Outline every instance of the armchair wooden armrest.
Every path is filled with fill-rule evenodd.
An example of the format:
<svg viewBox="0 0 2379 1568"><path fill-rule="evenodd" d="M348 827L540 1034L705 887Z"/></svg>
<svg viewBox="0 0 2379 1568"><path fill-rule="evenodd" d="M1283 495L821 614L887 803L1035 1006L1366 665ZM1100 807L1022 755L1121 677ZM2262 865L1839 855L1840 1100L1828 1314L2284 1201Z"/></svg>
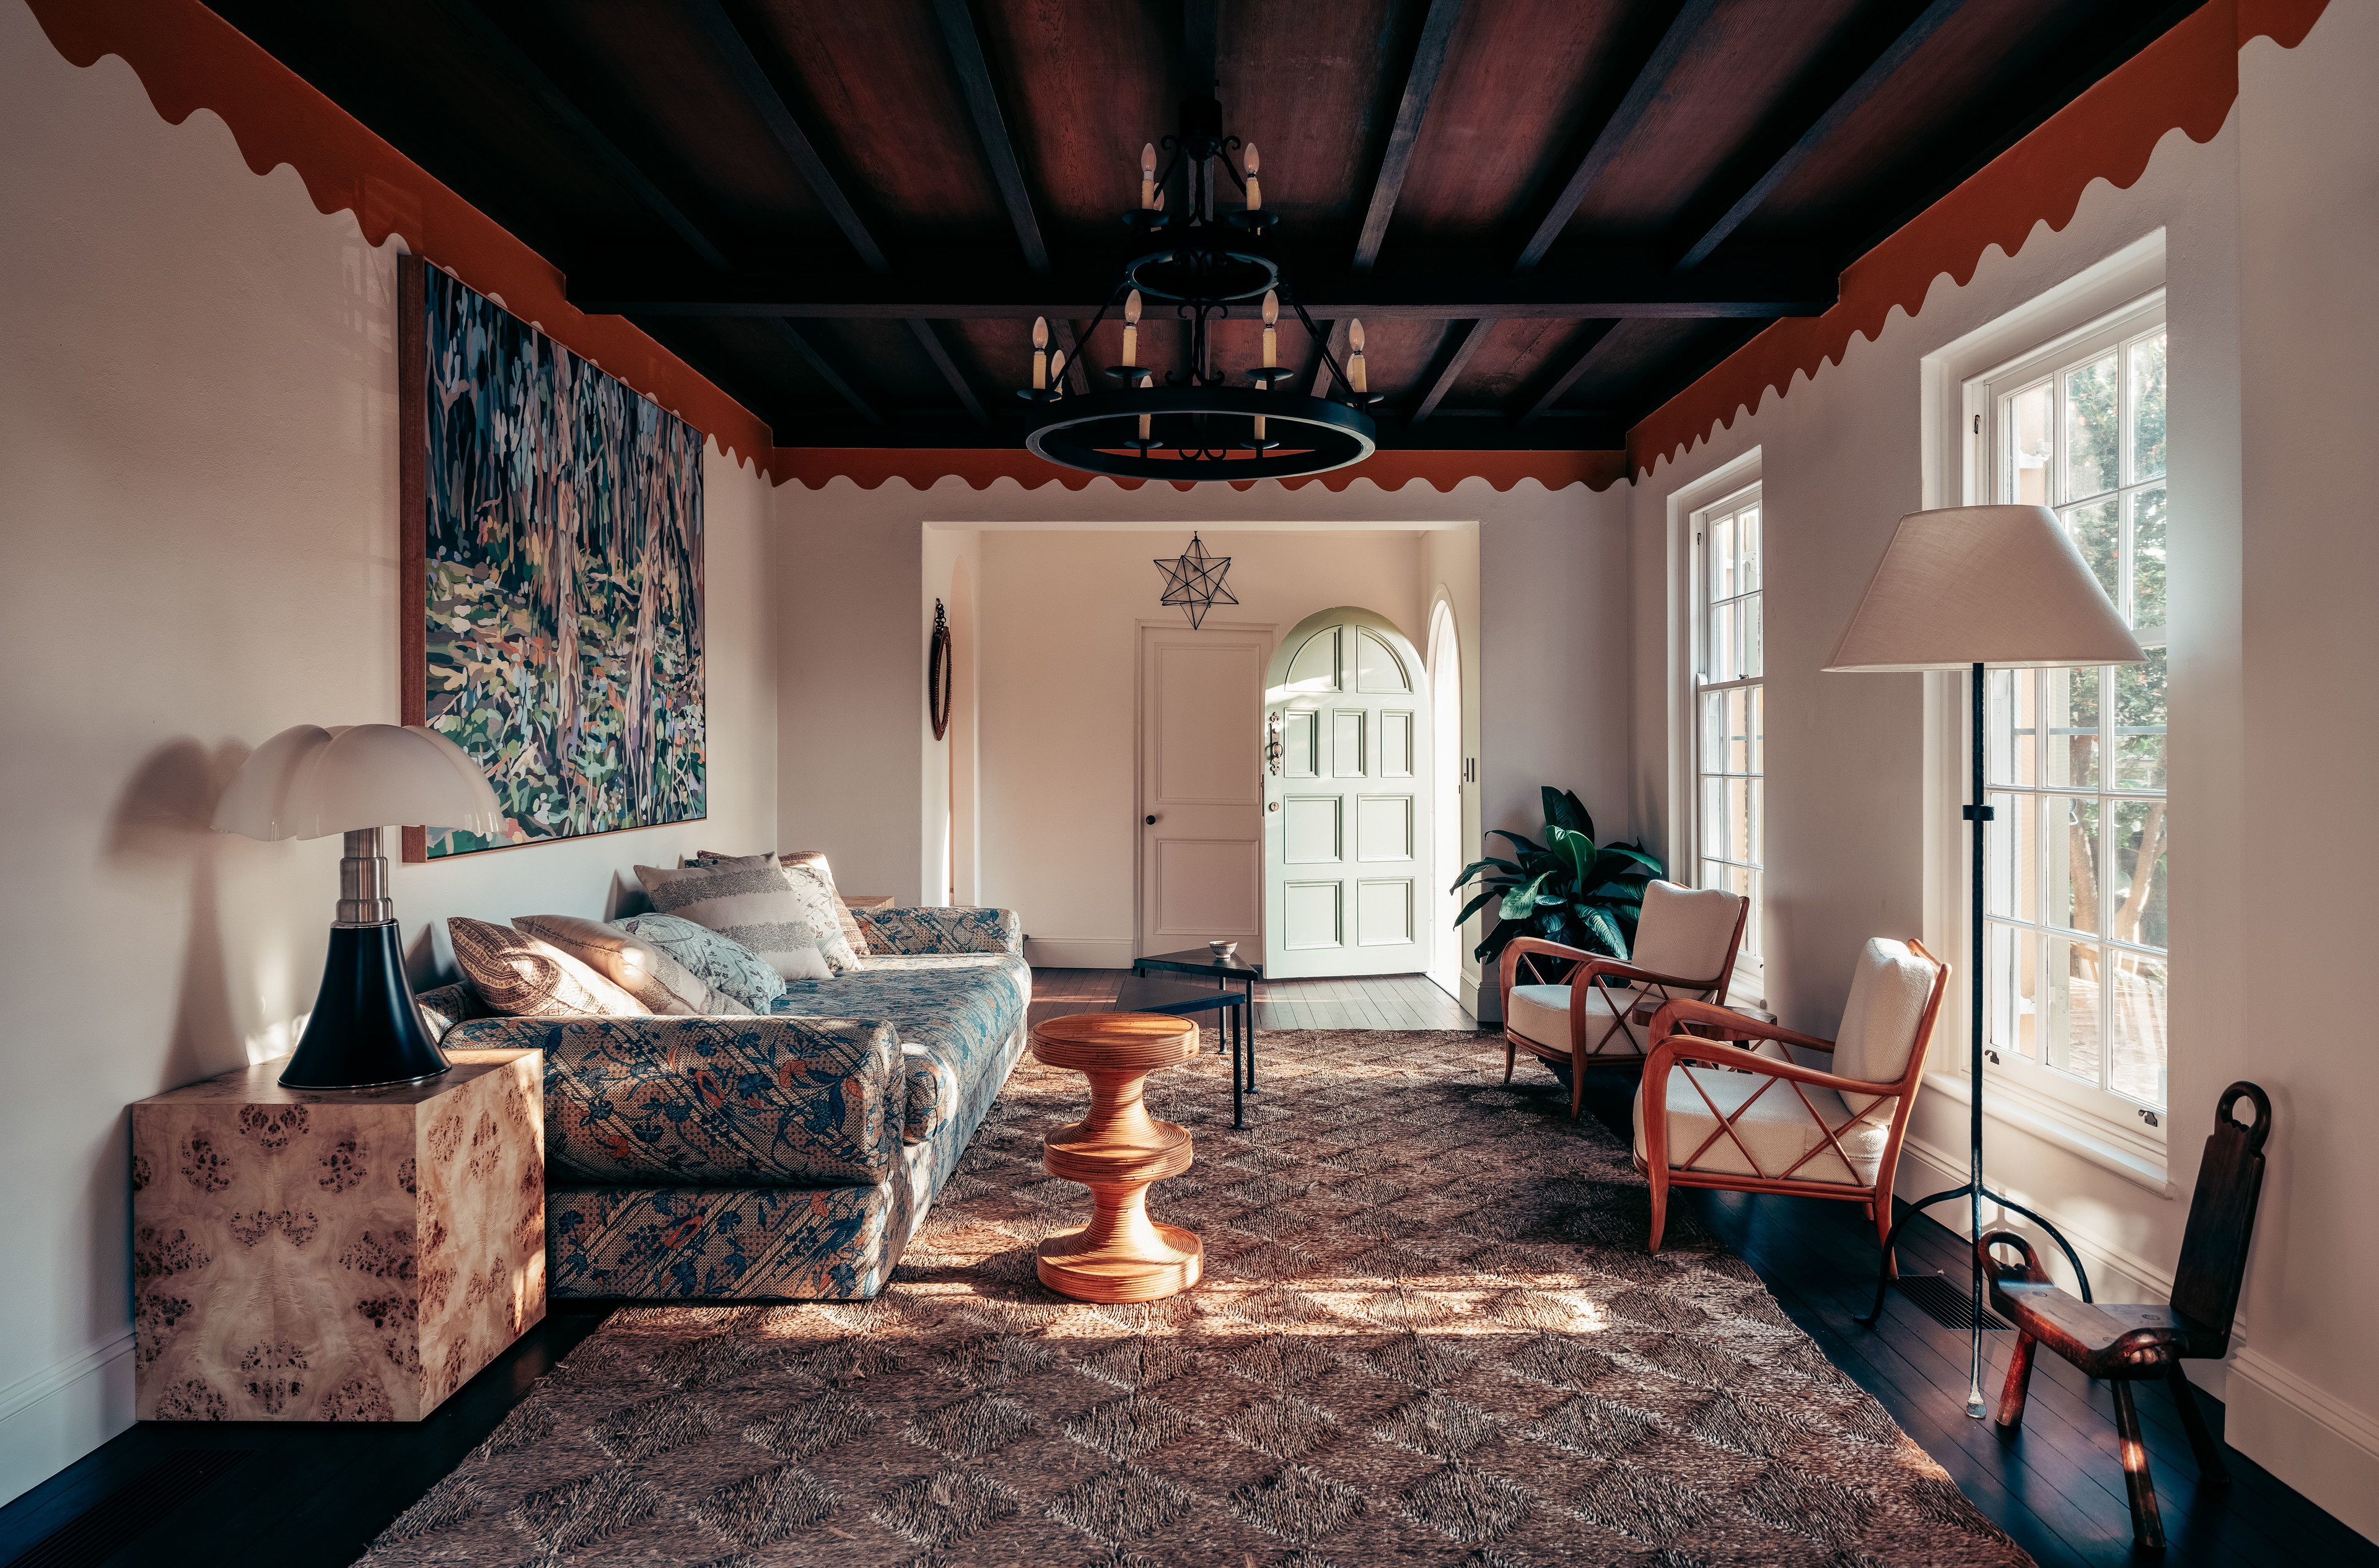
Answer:
<svg viewBox="0 0 2379 1568"><path fill-rule="evenodd" d="M1899 1082L1875 1082L1847 1078L1775 1057L1758 1055L1738 1049L1732 1043L1677 1033L1659 1039L1644 1063L1648 1095L1654 1093L1651 1087L1677 1065L1702 1063L1851 1093L1889 1098L1902 1095L1905 1086ZM1778 1031L1793 1043L1808 1037L1793 1037L1790 1031ZM1651 1104L1665 1104L1656 1096Z"/></svg>
<svg viewBox="0 0 2379 1568"><path fill-rule="evenodd" d="M1777 1024L1753 1019L1723 1006L1678 998L1666 1003L1651 1020L1651 1037L1660 1042L1680 1032L1675 1025L1687 1022L1721 1028L1731 1037L1772 1040L1787 1044L1830 1054L1835 1048L1835 1042L1786 1029Z"/></svg>
<svg viewBox="0 0 2379 1568"><path fill-rule="evenodd" d="M1519 959L1527 953L1541 953L1581 965L1564 983L1577 990L1602 975L1646 984L1669 985L1690 990L1713 990L1715 981L1660 973L1624 960L1535 937L1520 937L1506 946L1502 956L1502 984L1506 993L1514 983Z"/></svg>

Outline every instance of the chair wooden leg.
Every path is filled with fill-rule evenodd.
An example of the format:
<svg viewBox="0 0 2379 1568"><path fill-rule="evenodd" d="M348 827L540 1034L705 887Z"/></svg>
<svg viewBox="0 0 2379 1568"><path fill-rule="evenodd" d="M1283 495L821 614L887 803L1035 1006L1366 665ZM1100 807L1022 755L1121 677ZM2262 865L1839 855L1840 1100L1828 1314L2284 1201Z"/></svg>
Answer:
<svg viewBox="0 0 2379 1568"><path fill-rule="evenodd" d="M1997 1419L1999 1428L2011 1432L2020 1429L2028 1396L2028 1385L2032 1374L2036 1338L2029 1333L2020 1332L2011 1352Z"/></svg>
<svg viewBox="0 0 2379 1568"><path fill-rule="evenodd" d="M1506 1032L1506 1065L1503 1081L1508 1085L1511 1081L1514 1074L1516 1053L1516 1042Z"/></svg>
<svg viewBox="0 0 2379 1568"><path fill-rule="evenodd" d="M1665 1228L1665 1216L1669 1195L1669 1186L1663 1170L1656 1167L1648 1171L1650 1205L1649 1226L1647 1248L1648 1254L1659 1252Z"/></svg>
<svg viewBox="0 0 2379 1568"><path fill-rule="evenodd" d="M1586 1067L1586 1057L1584 1053L1575 1043L1572 1048L1571 1073L1572 1102L1569 1117L1574 1120L1581 1114Z"/></svg>
<svg viewBox="0 0 2379 1568"><path fill-rule="evenodd" d="M2134 1526L2135 1548L2161 1555L2166 1544L2131 1382L2123 1379L2111 1381L2123 1466Z"/></svg>
<svg viewBox="0 0 2379 1568"><path fill-rule="evenodd" d="M2218 1487L2229 1485L2230 1478L2222 1452L2222 1445L2212 1434L2180 1364L2177 1361L2168 1368L2168 1385L2189 1439L2204 1485Z"/></svg>

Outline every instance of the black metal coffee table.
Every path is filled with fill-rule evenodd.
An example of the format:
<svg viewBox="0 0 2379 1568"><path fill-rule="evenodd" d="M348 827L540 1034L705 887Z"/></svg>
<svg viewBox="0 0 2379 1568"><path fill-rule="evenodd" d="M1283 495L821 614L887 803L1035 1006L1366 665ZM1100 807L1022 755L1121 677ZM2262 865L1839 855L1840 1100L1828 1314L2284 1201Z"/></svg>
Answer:
<svg viewBox="0 0 2379 1568"><path fill-rule="evenodd" d="M1226 1015L1217 1020L1218 1032L1225 1037L1232 1058L1235 1129L1245 1129L1243 1094L1255 1092L1251 985L1246 991L1207 988L1190 982L1136 975L1122 983L1112 1010L1118 1012L1142 1012L1186 1016L1212 1010Z"/></svg>

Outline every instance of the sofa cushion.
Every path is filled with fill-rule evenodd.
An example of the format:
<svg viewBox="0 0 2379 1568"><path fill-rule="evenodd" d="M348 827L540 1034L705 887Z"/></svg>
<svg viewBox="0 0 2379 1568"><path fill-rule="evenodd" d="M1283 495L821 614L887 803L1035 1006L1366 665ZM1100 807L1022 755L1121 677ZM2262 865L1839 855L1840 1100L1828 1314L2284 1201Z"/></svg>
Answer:
<svg viewBox="0 0 2379 1568"><path fill-rule="evenodd" d="M1896 1083L1906 1074L1937 970L1902 942L1873 937L1863 949L1839 1029L1829 1071L1842 1077L1875 1083ZM1853 1111L1863 1111L1878 1097L1852 1094L1843 1096Z"/></svg>
<svg viewBox="0 0 2379 1568"><path fill-rule="evenodd" d="M1021 917L1012 910L984 907L933 906L929 907L898 907L859 911L856 918L868 935L871 951L879 953L923 954L974 952L1022 954Z"/></svg>
<svg viewBox="0 0 2379 1568"><path fill-rule="evenodd" d="M624 930L660 947L719 995L731 998L751 1011L765 1012L784 991L785 978L753 952L721 935L675 916L645 913L620 923Z"/></svg>
<svg viewBox="0 0 2379 1568"><path fill-rule="evenodd" d="M902 1044L902 1064L906 1084L905 1115L902 1134L905 1142L912 1144L926 1141L946 1124L962 1091L955 1071L936 1053L920 1044Z"/></svg>
<svg viewBox="0 0 2379 1568"><path fill-rule="evenodd" d="M839 946L839 929L813 880L799 886L767 856L698 862L675 869L638 865L634 870L658 913L679 917L723 935L759 956L787 980L827 975L834 971L826 948L829 939Z"/></svg>
<svg viewBox="0 0 2379 1568"><path fill-rule="evenodd" d="M1669 1074L1667 1083L1668 1150L1672 1167L1743 1175L1762 1174L1805 1181L1866 1186L1873 1184L1889 1138L1892 1109L1889 1102L1852 1128L1854 1114L1834 1091L1813 1085L1799 1085L1852 1159L1848 1166L1832 1148L1791 1085L1759 1074L1680 1067ZM1722 1135L1696 1159L1695 1152L1719 1128L1710 1104L1734 1120L1734 1132L1757 1158L1758 1173L1733 1138ZM1634 1110L1635 1152L1639 1160L1646 1157L1644 1092L1638 1091Z"/></svg>
<svg viewBox="0 0 2379 1568"><path fill-rule="evenodd" d="M900 1043L928 1055L937 1070L932 1092L954 1092L958 1102L936 1112L936 1126L960 1120L971 1128L1005 1082L1003 1050L1022 1030L1030 999L1032 971L1020 957L1003 953L876 955L863 971L831 982L793 983L775 1006L776 1014L840 1016L886 1019L897 1027ZM912 1084L924 1064L912 1064Z"/></svg>
<svg viewBox="0 0 2379 1568"><path fill-rule="evenodd" d="M900 1146L906 1087L895 1030L880 1020L773 1018L569 1020L552 1027L538 1043L548 1057L545 1092L549 1159L559 1179L642 1185L806 1185L875 1182L888 1172Z"/></svg>
<svg viewBox="0 0 2379 1568"><path fill-rule="evenodd" d="M1512 986L1507 1002L1506 1028L1534 1043L1565 1050L1571 1041L1569 1009L1575 992L1568 984L1528 984ZM1603 1039L1612 1021L1611 1004L1600 987L1588 987L1585 1000L1588 1016L1586 1043L1588 1052L1635 1055L1642 1054L1632 1032L1624 1030ZM1638 993L1621 991L1621 997L1631 997Z"/></svg>
<svg viewBox="0 0 2379 1568"><path fill-rule="evenodd" d="M453 916L447 923L456 962L486 1005L497 1012L513 1017L551 1017L579 1015L622 1017L648 1015L651 1009L581 960L531 935L505 926Z"/></svg>
<svg viewBox="0 0 2379 1568"><path fill-rule="evenodd" d="M513 926L579 959L633 995L654 1014L663 1016L704 1016L745 1014L754 1010L713 988L660 947L617 924L564 915L514 916Z"/></svg>

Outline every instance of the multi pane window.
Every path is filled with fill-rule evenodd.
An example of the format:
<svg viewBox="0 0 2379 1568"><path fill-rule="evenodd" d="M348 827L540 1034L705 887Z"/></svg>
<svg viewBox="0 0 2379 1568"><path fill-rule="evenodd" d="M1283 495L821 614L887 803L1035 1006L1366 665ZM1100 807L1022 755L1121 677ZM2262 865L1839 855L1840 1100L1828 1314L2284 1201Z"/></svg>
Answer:
<svg viewBox="0 0 2379 1568"><path fill-rule="evenodd" d="M2071 1086L2106 1091L2138 1107L2161 1110L2166 1100L2168 956L2166 335L2160 306L1993 380L1989 387L1997 500L2052 506L2149 657L2139 666L1998 671L1988 678L1987 714L1992 825L1986 887L1988 1042L2002 1065L2038 1069Z"/></svg>
<svg viewBox="0 0 2379 1568"><path fill-rule="evenodd" d="M1698 885L1706 888L1726 888L1751 900L1739 964L1747 979L1759 974L1763 847L1762 642L1763 564L1762 508L1756 486L1695 515L1697 644L1696 678Z"/></svg>

